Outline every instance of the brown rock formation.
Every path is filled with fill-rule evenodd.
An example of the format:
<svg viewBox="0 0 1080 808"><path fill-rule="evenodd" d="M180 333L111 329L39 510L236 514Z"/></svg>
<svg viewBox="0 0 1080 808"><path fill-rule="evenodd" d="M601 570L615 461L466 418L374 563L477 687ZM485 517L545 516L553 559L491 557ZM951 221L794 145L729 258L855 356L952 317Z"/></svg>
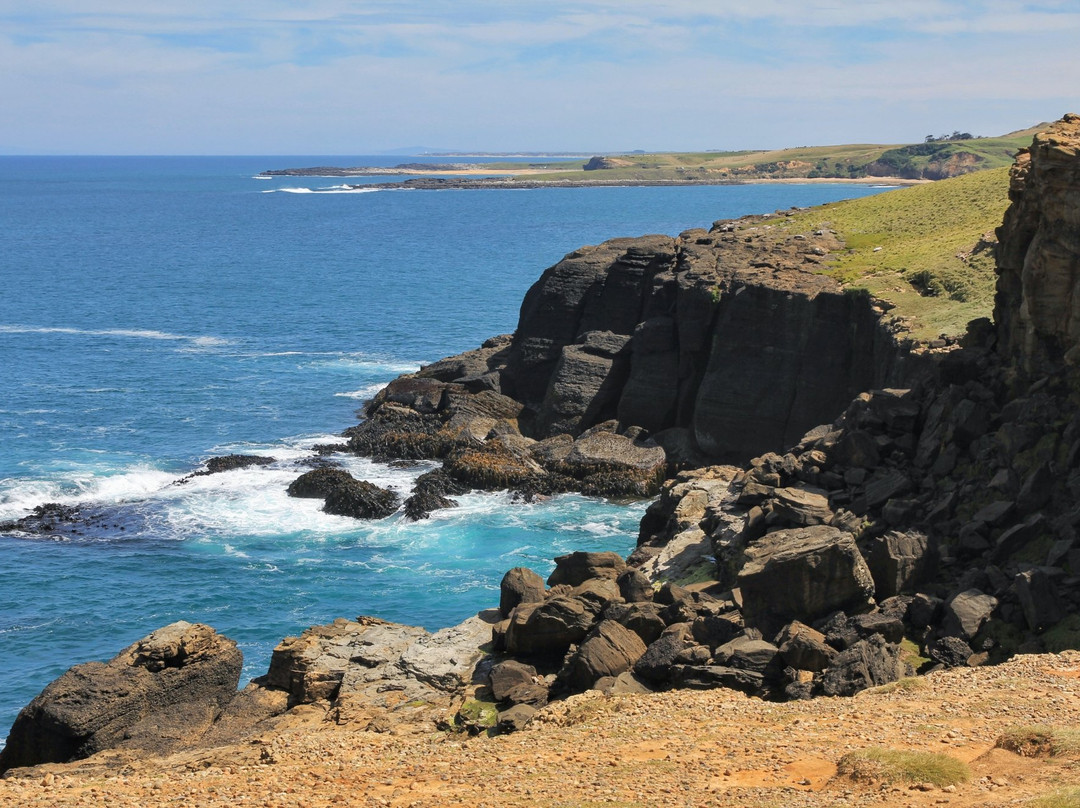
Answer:
<svg viewBox="0 0 1080 808"><path fill-rule="evenodd" d="M1011 173L1010 198L1013 202L997 232L999 275L995 317L998 328L1000 350L1009 358L1018 360L1024 370L1034 373L1044 372L1063 360L1073 366L1080 365L1080 185L1080 115L1069 114L1035 137L1031 147L1019 155Z"/></svg>
<svg viewBox="0 0 1080 808"><path fill-rule="evenodd" d="M77 665L53 682L18 715L0 755L0 773L14 767L78 760L105 749L118 748L159 755L197 744L236 696L243 657L236 644L205 625L178 622L153 632L106 663L94 662Z"/></svg>

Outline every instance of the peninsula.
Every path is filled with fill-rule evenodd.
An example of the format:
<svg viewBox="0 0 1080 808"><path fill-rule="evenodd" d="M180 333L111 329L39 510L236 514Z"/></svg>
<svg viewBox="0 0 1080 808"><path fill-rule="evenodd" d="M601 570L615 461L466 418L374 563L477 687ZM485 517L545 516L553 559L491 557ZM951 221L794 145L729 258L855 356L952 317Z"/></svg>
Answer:
<svg viewBox="0 0 1080 808"><path fill-rule="evenodd" d="M855 144L770 150L719 151L688 153L632 153L594 156L579 163L573 161L465 163L403 163L393 167L346 167L322 166L266 170L259 176L370 177L393 175L423 175L416 179L379 185L394 188L435 189L466 189L619 186L701 185L775 181L842 181L908 183L943 179L1010 164L1016 151L1026 146L1038 127L992 138L975 137L963 132L931 139L919 144L893 145Z"/></svg>

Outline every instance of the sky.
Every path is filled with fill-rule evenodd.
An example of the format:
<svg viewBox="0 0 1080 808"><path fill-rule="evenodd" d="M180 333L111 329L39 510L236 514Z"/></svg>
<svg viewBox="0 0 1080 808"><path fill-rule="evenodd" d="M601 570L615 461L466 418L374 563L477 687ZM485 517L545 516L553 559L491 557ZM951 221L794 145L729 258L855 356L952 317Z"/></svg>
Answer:
<svg viewBox="0 0 1080 808"><path fill-rule="evenodd" d="M528 2L499 0L0 0L0 154L371 154L409 146L478 151L668 151L783 147L857 142L905 143L956 130L994 136L1080 111L1080 0L1046 0L1036 3L958 0L595 0Z"/></svg>

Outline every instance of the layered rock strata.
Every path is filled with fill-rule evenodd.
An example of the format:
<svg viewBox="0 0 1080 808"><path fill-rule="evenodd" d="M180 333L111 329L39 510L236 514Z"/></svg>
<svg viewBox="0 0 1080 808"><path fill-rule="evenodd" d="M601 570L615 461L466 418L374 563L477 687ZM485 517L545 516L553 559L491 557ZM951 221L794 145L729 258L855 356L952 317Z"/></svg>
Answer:
<svg viewBox="0 0 1080 808"><path fill-rule="evenodd" d="M528 495L578 489L588 494L652 496L672 469L700 466L710 458L745 459L792 444L812 425L835 416L857 392L903 378L909 362L881 308L865 295L845 293L838 283L819 272L823 261L842 245L831 231L783 234L761 217L751 217L674 237L658 236L614 240L574 251L548 270L525 296L515 334L491 339L479 349L439 361L392 383L365 407L366 421L348 431L350 451L382 458L443 458L450 477L470 487L520 489Z"/></svg>

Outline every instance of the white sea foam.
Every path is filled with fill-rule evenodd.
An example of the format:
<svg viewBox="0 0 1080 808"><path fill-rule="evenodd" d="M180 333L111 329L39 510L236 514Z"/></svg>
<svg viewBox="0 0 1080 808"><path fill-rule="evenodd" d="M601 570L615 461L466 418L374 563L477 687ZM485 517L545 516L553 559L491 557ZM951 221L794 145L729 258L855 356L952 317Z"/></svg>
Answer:
<svg viewBox="0 0 1080 808"><path fill-rule="evenodd" d="M356 370L373 371L391 374L399 374L415 372L421 368L421 362L410 362L358 355L344 355L332 360L325 360L317 362L320 366L332 367L352 372Z"/></svg>
<svg viewBox="0 0 1080 808"><path fill-rule="evenodd" d="M349 398L361 400L366 400L371 398L377 394L385 385L385 383L376 383L364 387L354 391L344 392L339 392L334 394L335 397Z"/></svg>
<svg viewBox="0 0 1080 808"><path fill-rule="evenodd" d="M314 189L305 187L287 187L264 190L260 193L320 194L357 194L372 193L384 190L376 187L354 187L341 185Z"/></svg>
<svg viewBox="0 0 1080 808"><path fill-rule="evenodd" d="M48 502L70 505L89 501L104 504L112 504L145 498L165 488L176 479L176 475L147 466L137 466L118 473L105 473L86 470L66 472L51 476L47 479L0 479L0 520L17 519L27 515L35 506Z"/></svg>
<svg viewBox="0 0 1080 808"><path fill-rule="evenodd" d="M70 327L38 327L19 325L0 325L0 333L23 334L65 334L85 336L98 336L121 337L169 341L188 341L200 347L209 347L229 344L229 340L213 336L197 335L185 335L146 329L82 329Z"/></svg>

